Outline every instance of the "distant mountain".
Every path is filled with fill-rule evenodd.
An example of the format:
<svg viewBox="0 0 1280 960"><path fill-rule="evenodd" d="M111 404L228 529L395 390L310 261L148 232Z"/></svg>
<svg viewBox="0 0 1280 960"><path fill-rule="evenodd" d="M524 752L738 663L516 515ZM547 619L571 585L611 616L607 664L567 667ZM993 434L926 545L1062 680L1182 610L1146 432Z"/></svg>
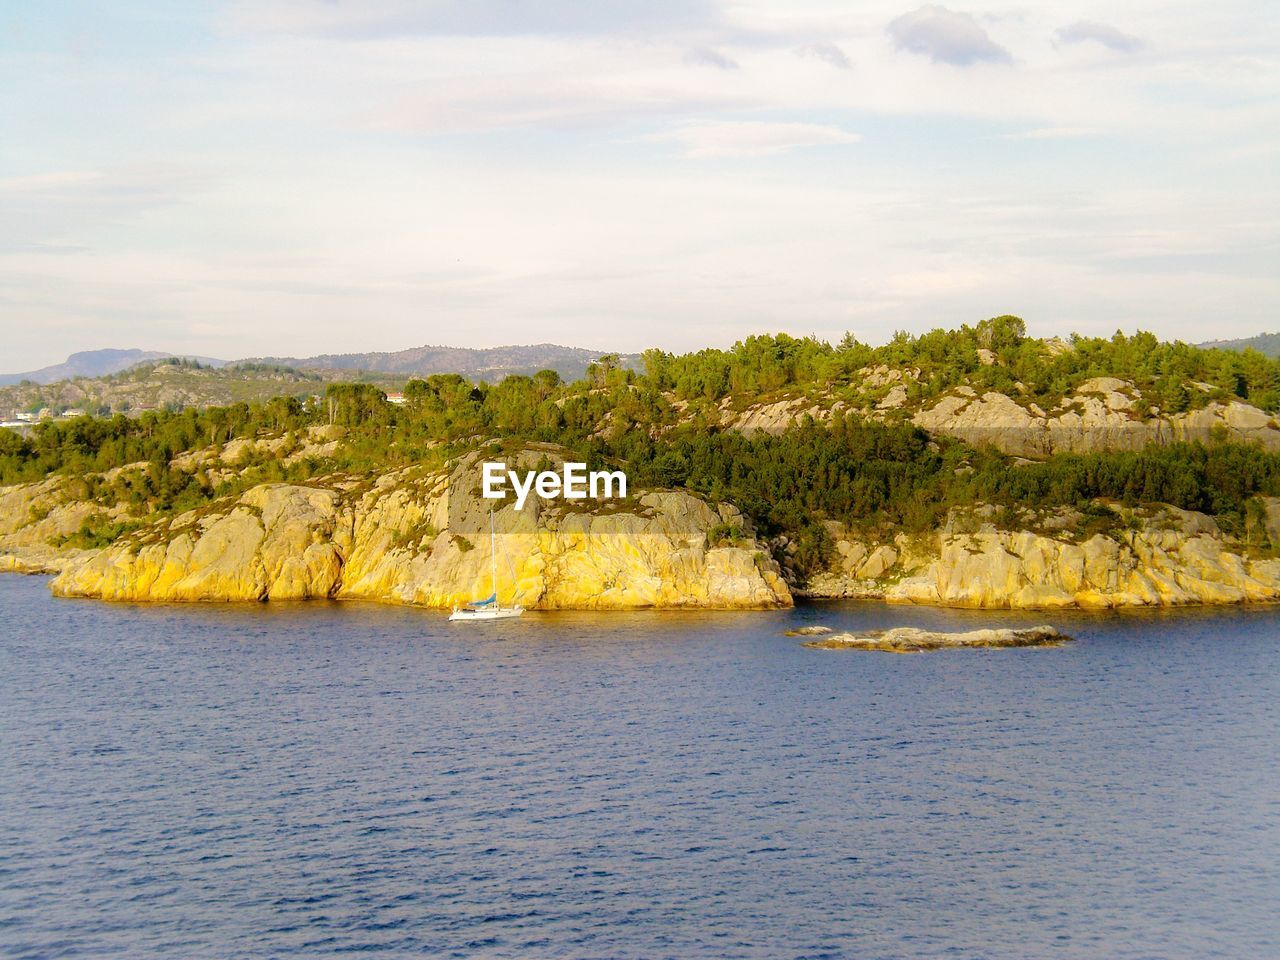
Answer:
<svg viewBox="0 0 1280 960"><path fill-rule="evenodd" d="M495 380L513 374L529 375L544 369L556 370L565 380L575 380L583 375L589 363L606 352L544 343L533 345L517 345L480 349L473 349L430 345L394 352L382 352L320 355L306 358L284 357L251 358L256 362L280 364L302 370L339 369L416 376L455 372L471 379ZM620 359L623 366L635 366L639 355L622 355Z"/></svg>
<svg viewBox="0 0 1280 960"><path fill-rule="evenodd" d="M495 381L512 374L530 375L544 369L556 370L565 380L573 381L583 376L589 363L606 352L551 344L537 344L475 349L440 346L424 346L401 351L320 355L309 357L263 357L247 358L233 363L264 363L289 367L303 371L350 371L342 379L356 373L381 374L396 378L454 372L470 379ZM94 378L109 376L148 362L182 355L172 353L134 349L103 349L72 354L64 363L22 373L0 374L0 386L11 386L27 379L43 386L79 377ZM228 361L203 357L186 357L211 367L227 367ZM622 366L639 366L639 355L620 355Z"/></svg>
<svg viewBox="0 0 1280 960"><path fill-rule="evenodd" d="M1205 342L1197 345L1203 348L1213 348L1242 351L1248 349L1253 349L1269 357L1280 358L1280 333L1262 333L1253 337L1229 340L1221 340Z"/></svg>
<svg viewBox="0 0 1280 960"><path fill-rule="evenodd" d="M77 377L100 377L123 371L143 362L177 356L178 354L136 349L102 349L72 353L64 363L22 373L0 374L0 385L11 385L26 380L41 384L48 384ZM226 361L201 357L188 357L207 365L222 366Z"/></svg>

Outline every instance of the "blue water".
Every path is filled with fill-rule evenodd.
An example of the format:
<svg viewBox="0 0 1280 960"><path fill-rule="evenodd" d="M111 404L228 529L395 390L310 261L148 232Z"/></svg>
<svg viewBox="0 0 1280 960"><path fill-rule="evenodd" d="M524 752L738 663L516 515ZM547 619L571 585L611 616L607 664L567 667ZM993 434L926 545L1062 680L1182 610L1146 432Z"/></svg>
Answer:
<svg viewBox="0 0 1280 960"><path fill-rule="evenodd" d="M1228 958L1280 957L1280 609L1195 611L1163 616L995 615L843 604L769 614L543 614L494 625L448 625L439 614L378 605L140 606L52 600L42 579L0 576L0 954L15 957L321 957L333 955L497 957ZM948 652L914 656L807 650L781 631L806 621L845 627L906 623L964 626L1048 620L1074 631L1080 641L1068 648Z"/></svg>

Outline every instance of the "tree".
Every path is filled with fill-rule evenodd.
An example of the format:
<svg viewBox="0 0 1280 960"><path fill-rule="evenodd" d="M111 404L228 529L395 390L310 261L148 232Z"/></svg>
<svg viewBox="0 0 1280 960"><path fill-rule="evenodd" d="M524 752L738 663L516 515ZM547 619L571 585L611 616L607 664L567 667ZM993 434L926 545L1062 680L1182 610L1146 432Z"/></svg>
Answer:
<svg viewBox="0 0 1280 960"><path fill-rule="evenodd" d="M1168 415L1184 412L1189 408L1190 396L1182 379L1170 376L1160 381L1159 388L1160 407L1163 414Z"/></svg>
<svg viewBox="0 0 1280 960"><path fill-rule="evenodd" d="M356 427L372 422L384 420L389 406L386 402L386 394L374 385L362 383L337 383L329 385L326 391L326 398L329 403L329 418L331 424L335 423L349 427Z"/></svg>
<svg viewBox="0 0 1280 960"><path fill-rule="evenodd" d="M559 373L550 369L543 369L534 374L532 379L540 399L544 399L556 391L562 384L562 379Z"/></svg>
<svg viewBox="0 0 1280 960"><path fill-rule="evenodd" d="M615 353L605 353L588 365L587 372L588 379L592 386L598 388L604 386L611 372L619 367L620 361L619 355Z"/></svg>
<svg viewBox="0 0 1280 960"><path fill-rule="evenodd" d="M997 352L1019 345L1026 336L1026 324L1021 318L1011 315L1004 315L979 322L975 330L979 347Z"/></svg>

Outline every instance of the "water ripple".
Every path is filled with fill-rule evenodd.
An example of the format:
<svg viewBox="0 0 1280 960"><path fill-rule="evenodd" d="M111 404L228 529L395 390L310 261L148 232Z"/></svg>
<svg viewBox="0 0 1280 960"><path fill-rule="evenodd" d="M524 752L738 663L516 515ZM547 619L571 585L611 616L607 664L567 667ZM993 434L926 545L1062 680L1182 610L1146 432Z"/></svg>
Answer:
<svg viewBox="0 0 1280 960"><path fill-rule="evenodd" d="M1059 650L970 651L926 656L814 655L780 633L794 623L824 620L842 628L1039 621L1035 617L840 605L764 614L539 615L474 629L450 627L436 614L370 605L140 606L52 601L40 579L0 578L0 952L7 957L458 957L1027 958L1267 957L1280 955L1275 863L1280 862L1280 610L1186 611L1176 615L1053 617L1082 640Z"/></svg>

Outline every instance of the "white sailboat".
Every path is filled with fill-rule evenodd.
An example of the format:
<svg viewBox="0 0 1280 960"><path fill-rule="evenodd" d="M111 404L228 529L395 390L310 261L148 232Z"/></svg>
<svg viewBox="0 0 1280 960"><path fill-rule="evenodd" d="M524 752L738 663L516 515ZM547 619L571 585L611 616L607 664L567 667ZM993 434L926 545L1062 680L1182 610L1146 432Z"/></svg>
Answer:
<svg viewBox="0 0 1280 960"><path fill-rule="evenodd" d="M493 592L488 598L481 600L473 600L461 607L455 607L449 617L449 621L470 621L493 620L518 617L523 614L524 608L517 604L503 607L498 600L498 592L496 566L496 538L493 511L490 511L491 557L491 571Z"/></svg>

